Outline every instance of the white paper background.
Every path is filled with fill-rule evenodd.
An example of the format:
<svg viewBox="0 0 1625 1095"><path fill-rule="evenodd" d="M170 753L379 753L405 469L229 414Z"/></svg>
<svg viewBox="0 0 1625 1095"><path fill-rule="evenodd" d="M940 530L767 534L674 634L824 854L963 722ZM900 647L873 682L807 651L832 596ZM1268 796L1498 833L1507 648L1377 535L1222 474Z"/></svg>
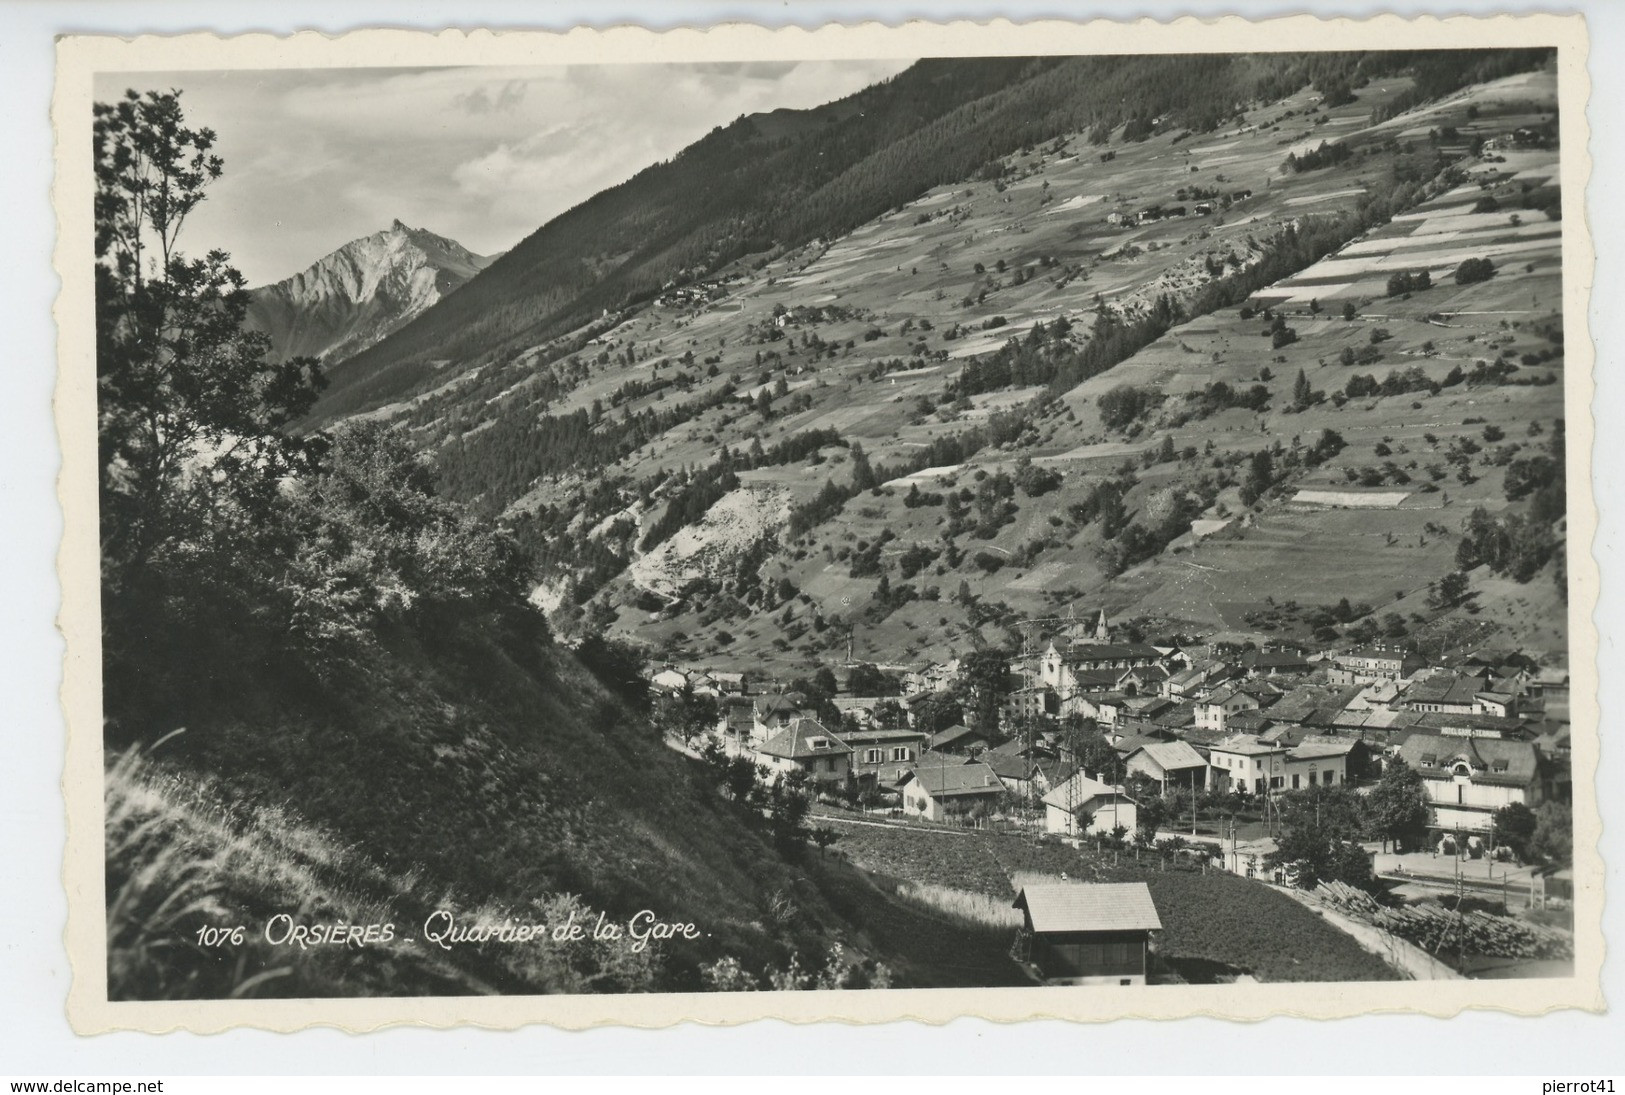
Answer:
<svg viewBox="0 0 1625 1095"><path fill-rule="evenodd" d="M1618 1072L1625 1061L1625 1032L1617 1018L1564 1014L1531 1019L1472 1013L1448 1021L1383 1015L1335 1023L1274 1019L1247 1027L1211 1020L1078 1027L1049 1022L1006 1027L965 1019L937 1029L907 1023L865 1028L757 1023L736 1028L566 1033L537 1028L514 1033L390 1031L361 1038L322 1029L288 1037L245 1030L211 1037L122 1035L77 1040L62 1017L69 970L60 940L66 907L59 881L64 825L60 793L62 730L56 699L62 646L52 624L58 598L53 564L61 523L55 495L56 443L50 415L54 370L50 126L52 35L65 32L340 31L365 26L562 27L637 22L654 28L741 19L775 25L904 18L1265 16L1309 11L1330 15L1584 11L1592 33L1593 180L1587 200L1598 260L1591 318L1598 347L1596 491L1601 518L1596 547L1604 578L1598 613L1602 664L1602 808L1611 888L1625 859L1616 792L1625 788L1617 753L1608 744L1625 691L1614 677L1621 610L1620 476L1610 457L1625 402L1611 366L1621 337L1620 220L1615 201L1625 176L1617 105L1625 96L1625 4L1341 3L1040 3L1000 2L728 3L555 0L544 5L465 0L455 4L292 0L275 5L204 3L22 3L0 0L0 224L0 309L0 639L0 1074L17 1077L207 1073L818 1072L900 1074L1065 1071L1100 1073L1547 1073L1557 1076ZM1618 957L1604 968L1604 988L1617 1007L1625 980ZM1625 941L1618 901L1604 918L1610 940Z"/></svg>

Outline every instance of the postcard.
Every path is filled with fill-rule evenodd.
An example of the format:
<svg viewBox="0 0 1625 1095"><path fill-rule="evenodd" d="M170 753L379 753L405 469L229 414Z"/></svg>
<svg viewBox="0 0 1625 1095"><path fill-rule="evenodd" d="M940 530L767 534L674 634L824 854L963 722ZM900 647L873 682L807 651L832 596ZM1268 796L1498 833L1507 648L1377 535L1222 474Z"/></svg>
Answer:
<svg viewBox="0 0 1625 1095"><path fill-rule="evenodd" d="M1591 379L1587 31L1577 16L865 25L287 36L62 37L55 99L60 441L71 1021L78 1032L693 1023L1308 1015L1603 1007Z"/></svg>

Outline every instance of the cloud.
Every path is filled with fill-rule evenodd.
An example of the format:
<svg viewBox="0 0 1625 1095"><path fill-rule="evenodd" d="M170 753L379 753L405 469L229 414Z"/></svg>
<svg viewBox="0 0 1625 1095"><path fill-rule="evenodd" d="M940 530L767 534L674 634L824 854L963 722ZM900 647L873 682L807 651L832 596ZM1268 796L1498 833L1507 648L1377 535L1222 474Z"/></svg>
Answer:
<svg viewBox="0 0 1625 1095"><path fill-rule="evenodd" d="M454 95L453 104L469 114L510 113L523 102L527 89L527 84L521 80L516 79L505 82L493 95L484 86Z"/></svg>
<svg viewBox="0 0 1625 1095"><path fill-rule="evenodd" d="M556 215L676 153L717 126L749 113L819 105L899 72L908 61L764 62L368 70L342 69L126 74L96 93L105 100L128 87L181 87L189 124L215 128L227 172L190 219L184 247L225 247L253 285L287 277L351 239L382 229L395 217L430 228L485 254L505 250Z"/></svg>

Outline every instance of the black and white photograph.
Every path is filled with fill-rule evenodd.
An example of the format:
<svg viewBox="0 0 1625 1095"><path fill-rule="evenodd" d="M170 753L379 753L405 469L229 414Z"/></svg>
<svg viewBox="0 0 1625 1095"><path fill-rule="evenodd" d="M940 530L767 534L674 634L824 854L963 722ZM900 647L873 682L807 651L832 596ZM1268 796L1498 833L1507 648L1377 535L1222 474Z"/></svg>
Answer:
<svg viewBox="0 0 1625 1095"><path fill-rule="evenodd" d="M1130 1015L1327 1009L1600 1006L1590 423L1583 178L1584 28L1539 17L1522 34L1437 20L1427 34L1336 32L1305 18L1280 34L1196 34L1103 53L1090 37L939 37L876 29L861 49L636 55L382 50L371 63L302 50L88 52L58 94L64 280L79 278L83 308L63 323L64 498L85 501L62 571L84 602L64 630L83 699L73 718L90 889L77 895L76 989L109 1027L162 1003L194 1030L323 1011L322 1001L450 1001L544 997L666 999L685 1018L726 997L733 1016L955 1013Z"/></svg>

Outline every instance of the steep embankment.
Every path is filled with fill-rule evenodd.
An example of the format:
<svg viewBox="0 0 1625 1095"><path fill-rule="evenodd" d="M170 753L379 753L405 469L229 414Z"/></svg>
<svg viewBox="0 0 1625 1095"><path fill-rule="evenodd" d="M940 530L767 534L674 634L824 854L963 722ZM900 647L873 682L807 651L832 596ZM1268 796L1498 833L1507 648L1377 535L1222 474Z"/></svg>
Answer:
<svg viewBox="0 0 1625 1095"><path fill-rule="evenodd" d="M816 966L845 925L803 876L809 865L788 860L769 842L759 816L728 801L698 763L664 747L646 719L611 693L571 655L487 618L444 616L384 635L375 656L329 669L327 685L294 693L284 683L247 676L235 696L142 759L116 760L109 783L109 892L114 990L127 997L389 993L693 990L701 988L700 966L731 955L748 970L784 969L792 955ZM574 911L590 924L599 912L622 924L644 909L663 922L693 922L702 934L639 954L626 947L470 946L443 953L423 943L424 917L443 908L465 923L558 922ZM279 912L306 924L395 922L393 944L331 950L261 945L262 928ZM246 925L246 945L212 949L192 944L199 926ZM178 946L190 957L150 960L153 946Z"/></svg>

